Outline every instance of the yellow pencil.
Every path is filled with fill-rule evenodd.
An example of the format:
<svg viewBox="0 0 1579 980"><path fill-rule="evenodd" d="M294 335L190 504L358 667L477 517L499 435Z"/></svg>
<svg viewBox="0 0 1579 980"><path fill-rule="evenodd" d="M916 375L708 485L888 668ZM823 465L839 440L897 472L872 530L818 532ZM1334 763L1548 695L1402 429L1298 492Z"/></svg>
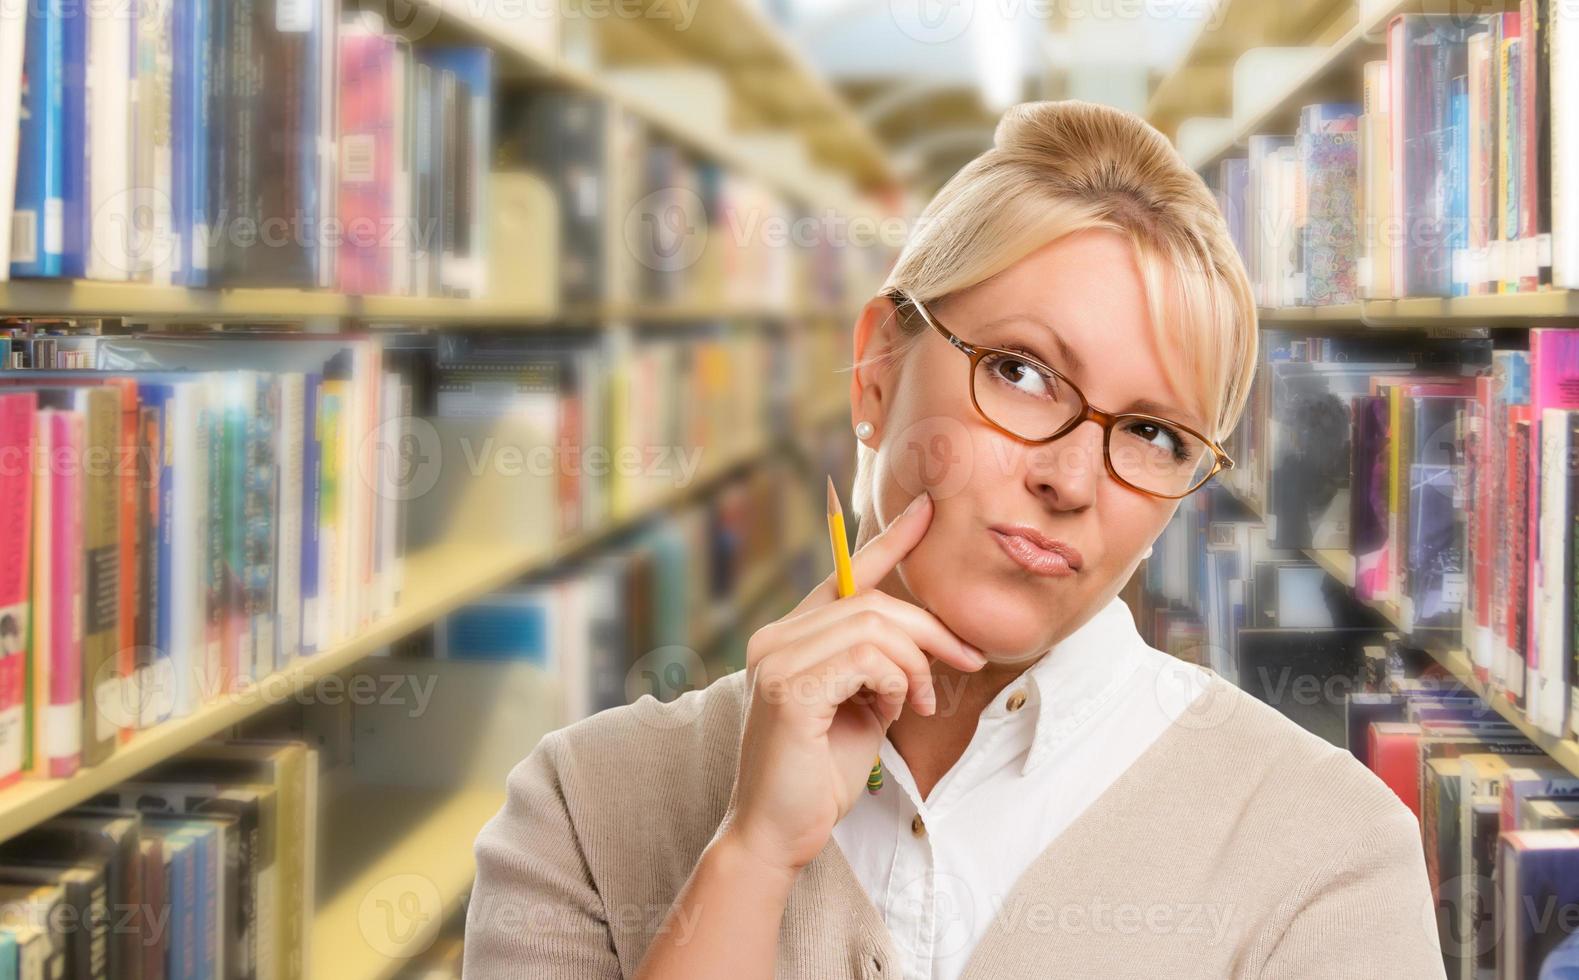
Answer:
<svg viewBox="0 0 1579 980"><path fill-rule="evenodd" d="M830 475L827 485L827 512L830 538L834 559L838 597L843 598L853 595L855 591L848 542L841 506ZM876 794L882 788L882 767L880 756L874 763L867 780L868 793Z"/></svg>

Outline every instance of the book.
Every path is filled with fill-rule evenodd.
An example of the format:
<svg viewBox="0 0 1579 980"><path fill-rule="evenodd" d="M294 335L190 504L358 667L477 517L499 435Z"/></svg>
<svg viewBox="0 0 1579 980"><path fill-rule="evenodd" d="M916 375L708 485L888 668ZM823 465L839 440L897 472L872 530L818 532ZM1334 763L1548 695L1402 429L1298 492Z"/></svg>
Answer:
<svg viewBox="0 0 1579 980"><path fill-rule="evenodd" d="M31 737L27 715L31 628L31 555L33 548L33 468L28 463L34 459L36 400L32 392L0 393L0 788L17 782L29 760Z"/></svg>
<svg viewBox="0 0 1579 980"><path fill-rule="evenodd" d="M1495 934L1500 937L1494 968L1498 977L1535 978L1545 975L1542 966L1549 954L1573 933L1574 925L1558 912L1575 901L1574 886L1579 880L1579 833L1565 829L1512 831L1502 835L1497 851L1496 870L1501 900L1496 907Z"/></svg>
<svg viewBox="0 0 1579 980"><path fill-rule="evenodd" d="M8 251L10 276L60 276L64 243L65 121L65 37L67 29L62 0L47 0L25 7L25 49L21 63L22 99L0 104L21 109L15 161L15 191L10 223L0 229L0 250ZM0 33L0 45L16 43L10 33L22 25L8 17L6 30ZM12 125L5 122L8 109L0 109L0 125ZM0 201L7 200L0 183ZM0 58L8 66L19 63Z"/></svg>
<svg viewBox="0 0 1579 980"><path fill-rule="evenodd" d="M139 814L132 811L108 812L74 811L52 817L0 845L0 860L8 864L60 864L91 863L102 875L104 918L89 921L101 922L103 929L97 940L106 947L95 955L105 963L98 975L135 980L144 977L143 943L154 940L154 925L151 919L138 924L134 918L152 910L148 906L139 850L142 822Z"/></svg>

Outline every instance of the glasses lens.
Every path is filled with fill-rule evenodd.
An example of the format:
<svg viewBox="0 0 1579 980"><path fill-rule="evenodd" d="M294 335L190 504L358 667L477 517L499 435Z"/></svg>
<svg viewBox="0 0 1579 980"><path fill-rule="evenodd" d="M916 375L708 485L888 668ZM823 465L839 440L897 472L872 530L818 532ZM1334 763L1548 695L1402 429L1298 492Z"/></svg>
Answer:
<svg viewBox="0 0 1579 980"><path fill-rule="evenodd" d="M974 393L981 411L996 424L1025 439L1035 440L1049 438L1079 413L1081 408L1080 396L1069 385L1034 362L1006 352L989 351L978 361L973 378Z"/></svg>
<svg viewBox="0 0 1579 980"><path fill-rule="evenodd" d="M1119 416L1110 432L1108 451L1113 468L1122 479L1140 489L1167 496L1181 495L1195 488L1206 479L1215 462L1214 454L1204 441L1187 431L1147 416Z"/></svg>

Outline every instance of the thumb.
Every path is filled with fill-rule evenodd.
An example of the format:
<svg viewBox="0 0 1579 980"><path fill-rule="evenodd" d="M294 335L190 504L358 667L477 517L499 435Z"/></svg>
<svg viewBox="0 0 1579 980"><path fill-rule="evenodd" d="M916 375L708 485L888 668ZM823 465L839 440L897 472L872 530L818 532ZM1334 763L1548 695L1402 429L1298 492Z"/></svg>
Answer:
<svg viewBox="0 0 1579 980"><path fill-rule="evenodd" d="M892 522L853 554L851 560L852 579L856 590L875 588L920 541L928 528L933 512L933 500L924 489ZM796 607L797 612L821 606L838 598L836 576L831 574Z"/></svg>

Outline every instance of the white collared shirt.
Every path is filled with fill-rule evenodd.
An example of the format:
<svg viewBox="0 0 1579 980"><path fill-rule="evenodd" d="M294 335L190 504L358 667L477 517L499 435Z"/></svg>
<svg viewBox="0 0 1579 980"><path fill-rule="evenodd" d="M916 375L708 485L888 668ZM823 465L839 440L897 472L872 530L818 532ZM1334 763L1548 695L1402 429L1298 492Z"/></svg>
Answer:
<svg viewBox="0 0 1579 980"><path fill-rule="evenodd" d="M889 928L907 980L955 980L1024 869L1142 754L1206 685L1208 673L1144 644L1127 605L1117 597L1044 655L984 708L967 750L922 801L906 763L886 737L880 746L885 786L876 794L865 793L834 828L833 836ZM939 687L940 710L946 706L946 689Z"/></svg>

